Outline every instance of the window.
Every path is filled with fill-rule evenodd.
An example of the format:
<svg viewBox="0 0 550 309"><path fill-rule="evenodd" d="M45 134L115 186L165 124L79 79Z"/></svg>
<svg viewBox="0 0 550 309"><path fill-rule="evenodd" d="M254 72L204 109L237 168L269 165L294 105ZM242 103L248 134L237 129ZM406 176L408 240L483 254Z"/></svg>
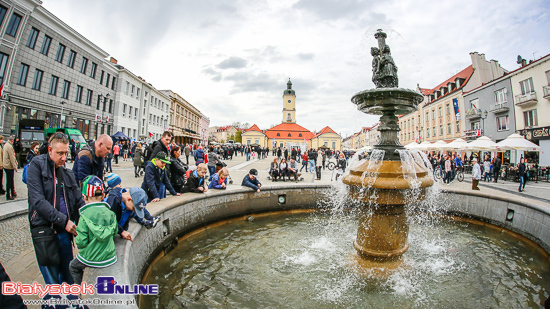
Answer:
<svg viewBox="0 0 550 309"><path fill-rule="evenodd" d="M135 85L132 84L130 96L133 97L135 89Z"/></svg>
<svg viewBox="0 0 550 309"><path fill-rule="evenodd" d="M473 109L477 109L479 105L479 99L475 98L477 99L470 100L470 108Z"/></svg>
<svg viewBox="0 0 550 309"><path fill-rule="evenodd" d="M134 108L134 120L138 119L137 118L138 110L138 108Z"/></svg>
<svg viewBox="0 0 550 309"><path fill-rule="evenodd" d="M509 119L508 115L499 117L496 118L497 124L497 130L500 131L504 131L509 130L509 126L508 128L509 123Z"/></svg>
<svg viewBox="0 0 550 309"><path fill-rule="evenodd" d="M125 117L126 115L127 104L123 104L122 117Z"/></svg>
<svg viewBox="0 0 550 309"><path fill-rule="evenodd" d="M447 126L447 133L449 136L452 132L451 131L451 123L448 123Z"/></svg>
<svg viewBox="0 0 550 309"><path fill-rule="evenodd" d="M537 112L537 110L529 110L531 111L526 111L522 114L524 114L524 123L525 127L529 127L536 126L538 125Z"/></svg>
<svg viewBox="0 0 550 309"><path fill-rule="evenodd" d="M303 134L299 133L299 137L302 137L302 135Z"/></svg>
<svg viewBox="0 0 550 309"><path fill-rule="evenodd" d="M255 143L258 144L259 144L259 139L255 139Z"/></svg>
<svg viewBox="0 0 550 309"><path fill-rule="evenodd" d="M62 44L60 42L59 47L56 56L56 61L63 63L63 59L65 50L66 47Z"/></svg>
<svg viewBox="0 0 550 309"><path fill-rule="evenodd" d="M550 70L545 72L547 79L548 85L550 85Z"/></svg>
<svg viewBox="0 0 550 309"><path fill-rule="evenodd" d="M133 109L131 105L129 108L129 113L128 114L130 120L132 116L132 109Z"/></svg>
<svg viewBox="0 0 550 309"><path fill-rule="evenodd" d="M26 86L27 77L28 73L29 67L27 64L21 63L19 75L18 79L17 84L22 86Z"/></svg>
<svg viewBox="0 0 550 309"><path fill-rule="evenodd" d="M137 88L136 95L136 99L140 100L139 99L140 93L140 88Z"/></svg>
<svg viewBox="0 0 550 309"><path fill-rule="evenodd" d="M112 78L111 89L114 90L115 90L115 84L116 78L113 76Z"/></svg>
<svg viewBox="0 0 550 309"><path fill-rule="evenodd" d="M102 69L100 77L100 84L103 84L104 74L105 73Z"/></svg>
<svg viewBox="0 0 550 309"><path fill-rule="evenodd" d="M450 105L448 104L446 104L446 115L450 115Z"/></svg>
<svg viewBox="0 0 550 309"><path fill-rule="evenodd" d="M520 82L520 84L522 95L525 95L534 92L534 88L532 78L530 78Z"/></svg>
<svg viewBox="0 0 550 309"><path fill-rule="evenodd" d="M94 80L95 78L96 71L97 67L97 64L93 62L92 63L90 74L89 76L93 78Z"/></svg>
<svg viewBox="0 0 550 309"><path fill-rule="evenodd" d="M82 57L82 62L80 72L84 74L86 74L87 67L88 61L88 59L84 57Z"/></svg>
<svg viewBox="0 0 550 309"><path fill-rule="evenodd" d="M69 81L65 80L64 81L63 90L62 94L62 98L67 99L68 99L69 96L70 86L71 83Z"/></svg>
<svg viewBox="0 0 550 309"><path fill-rule="evenodd" d="M149 114L149 124L153 123L152 122L152 116L153 115Z"/></svg>
<svg viewBox="0 0 550 309"><path fill-rule="evenodd" d="M111 98L109 101L109 108L108 112L111 113L112 113L113 101Z"/></svg>
<svg viewBox="0 0 550 309"><path fill-rule="evenodd" d="M439 112L439 117L443 117L442 107L440 107L438 108Z"/></svg>
<svg viewBox="0 0 550 309"><path fill-rule="evenodd" d="M429 122L429 113L427 110L425 116L425 121L428 122Z"/></svg>
<svg viewBox="0 0 550 309"><path fill-rule="evenodd" d="M77 89L75 98L75 102L81 103L83 87L79 85L77 85Z"/></svg>
<svg viewBox="0 0 550 309"><path fill-rule="evenodd" d="M436 137L436 127L433 127L433 137Z"/></svg>
<svg viewBox="0 0 550 309"><path fill-rule="evenodd" d="M36 69L35 72L34 79L32 87L32 89L40 91L43 74L44 72L38 69Z"/></svg>
<svg viewBox="0 0 550 309"><path fill-rule="evenodd" d="M99 110L100 110L101 106L101 97L99 94L97 97L96 109Z"/></svg>
<svg viewBox="0 0 550 309"><path fill-rule="evenodd" d="M507 92L506 88L505 88L495 91L495 101L498 106L507 102L506 94Z"/></svg>
<svg viewBox="0 0 550 309"><path fill-rule="evenodd" d="M2 23L6 13L7 13L7 9L4 6L0 5L0 24Z"/></svg>
<svg viewBox="0 0 550 309"><path fill-rule="evenodd" d="M478 120L478 122L471 123L471 126L472 130L479 130L481 128L481 124Z"/></svg>
<svg viewBox="0 0 550 309"><path fill-rule="evenodd" d="M429 138L430 136L430 132L428 128L426 131L426 138Z"/></svg>
<svg viewBox="0 0 550 309"><path fill-rule="evenodd" d="M73 50L70 51L70 52L68 61L67 66L73 68L74 68L74 64L76 56L76 52Z"/></svg>
<svg viewBox="0 0 550 309"><path fill-rule="evenodd" d="M288 137L291 137L291 133L288 133Z"/></svg>
<svg viewBox="0 0 550 309"><path fill-rule="evenodd" d="M56 95L58 81L58 77L53 75L52 74L51 80L49 92L49 94L54 95Z"/></svg>
<svg viewBox="0 0 550 309"><path fill-rule="evenodd" d="M8 25L5 33L13 37L15 37L16 34L22 17L19 15L15 13L14 13L11 18Z"/></svg>
<svg viewBox="0 0 550 309"><path fill-rule="evenodd" d="M457 122L456 125L456 132L457 134L460 133L460 122Z"/></svg>
<svg viewBox="0 0 550 309"><path fill-rule="evenodd" d="M33 27L31 27L31 30L28 38L27 45L29 48L34 49L35 45L36 45L36 41L40 31Z"/></svg>
<svg viewBox="0 0 550 309"><path fill-rule="evenodd" d="M435 110L432 110L432 120L435 120Z"/></svg>
<svg viewBox="0 0 550 309"><path fill-rule="evenodd" d="M41 53L47 56L49 52L49 49L51 44L52 38L46 35L45 34L44 38L41 49L40 48L40 53Z"/></svg>
<svg viewBox="0 0 550 309"><path fill-rule="evenodd" d="M110 86L109 85L110 75L108 72L106 80L106 87Z"/></svg>
<svg viewBox="0 0 550 309"><path fill-rule="evenodd" d="M92 99L93 95L93 91L89 89L87 91L86 105L89 106L91 106Z"/></svg>
<svg viewBox="0 0 550 309"><path fill-rule="evenodd" d="M280 136L280 133L277 133L277 136Z"/></svg>

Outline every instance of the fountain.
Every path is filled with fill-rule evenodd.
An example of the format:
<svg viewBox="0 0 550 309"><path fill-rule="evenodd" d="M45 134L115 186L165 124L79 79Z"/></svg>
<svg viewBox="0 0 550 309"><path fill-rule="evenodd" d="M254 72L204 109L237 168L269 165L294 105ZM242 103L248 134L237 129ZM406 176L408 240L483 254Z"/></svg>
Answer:
<svg viewBox="0 0 550 309"><path fill-rule="evenodd" d="M362 258L369 264L386 268L394 268L398 266L402 256L408 249L408 225L405 210L405 205L419 201L424 198L426 188L434 184L426 168L417 163L411 162L412 166L405 166L402 157L407 155L405 148L399 143L398 135L399 129L397 116L414 111L423 98L421 94L411 90L398 88L397 68L391 56L389 47L385 42L387 35L379 29L375 35L379 46L371 48L373 73L372 79L377 88L358 92L351 100L363 113L382 115L379 129L381 136L379 142L361 163L351 168L349 173L342 181L349 186L352 197L362 202L364 211L361 215L357 235L354 246ZM373 165L372 161L382 159L381 163ZM415 189L415 194L410 193ZM415 181L411 182L412 177Z"/></svg>

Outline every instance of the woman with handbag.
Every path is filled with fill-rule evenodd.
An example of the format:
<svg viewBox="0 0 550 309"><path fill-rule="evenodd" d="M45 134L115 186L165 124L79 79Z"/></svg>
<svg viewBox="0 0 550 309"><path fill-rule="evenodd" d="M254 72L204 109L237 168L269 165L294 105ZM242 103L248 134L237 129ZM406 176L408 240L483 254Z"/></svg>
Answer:
<svg viewBox="0 0 550 309"><path fill-rule="evenodd" d="M174 189L178 193L183 193L183 189L186 179L186 173L188 169L188 166L178 159L181 155L181 148L178 146L174 146L171 151L170 163L170 181Z"/></svg>

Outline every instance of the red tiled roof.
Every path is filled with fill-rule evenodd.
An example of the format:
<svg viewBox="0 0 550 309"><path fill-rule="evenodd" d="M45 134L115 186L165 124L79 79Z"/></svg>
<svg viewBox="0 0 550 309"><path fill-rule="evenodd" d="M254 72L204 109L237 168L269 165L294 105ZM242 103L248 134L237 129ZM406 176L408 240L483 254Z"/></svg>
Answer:
<svg viewBox="0 0 550 309"><path fill-rule="evenodd" d="M428 105L435 101L439 100L439 99L448 95L462 88L466 85L473 73L474 72L473 65L471 65L451 77L432 89L432 93L439 90L442 87L446 87L449 82L455 82L457 78L460 78L465 80L461 83L460 87L456 88L452 91L447 92L445 95L443 95L432 101L428 101L425 105Z"/></svg>
<svg viewBox="0 0 550 309"><path fill-rule="evenodd" d="M337 133L329 127L327 126L323 128L319 133L314 136L317 137L323 134L328 133L330 133L339 134Z"/></svg>
<svg viewBox="0 0 550 309"><path fill-rule="evenodd" d="M420 88L421 91L423 95L429 95L433 93L433 90L432 89Z"/></svg>
<svg viewBox="0 0 550 309"><path fill-rule="evenodd" d="M273 139L297 139L302 140L304 139L309 140L314 137L313 133L299 125L294 123L282 123L268 130L267 129L265 133L268 138ZM303 136L298 136L301 134ZM276 135L279 134L279 136Z"/></svg>
<svg viewBox="0 0 550 309"><path fill-rule="evenodd" d="M260 128L259 130L259 128L255 123L254 125L247 129L243 130L243 133L250 131L256 131L264 133L263 132Z"/></svg>

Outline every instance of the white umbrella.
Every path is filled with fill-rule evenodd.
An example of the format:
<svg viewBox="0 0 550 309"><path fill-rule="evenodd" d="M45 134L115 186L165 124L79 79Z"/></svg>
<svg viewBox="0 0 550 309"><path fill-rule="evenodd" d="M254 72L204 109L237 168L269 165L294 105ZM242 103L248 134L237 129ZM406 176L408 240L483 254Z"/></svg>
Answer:
<svg viewBox="0 0 550 309"><path fill-rule="evenodd" d="M404 146L407 149L414 149L418 147L420 145L415 141L413 142L412 142Z"/></svg>
<svg viewBox="0 0 550 309"><path fill-rule="evenodd" d="M444 150L447 146L448 144L442 140L439 140L430 145L430 150Z"/></svg>
<svg viewBox="0 0 550 309"><path fill-rule="evenodd" d="M496 149L497 144L494 142L489 138L485 136L483 136L478 138L474 141L469 143L464 146L464 149L470 151L475 151L479 150L488 151L495 151Z"/></svg>
<svg viewBox="0 0 550 309"><path fill-rule="evenodd" d="M467 145L467 141L464 140L460 138L454 140L448 144L446 149L453 150L460 150L464 149L464 146Z"/></svg>
<svg viewBox="0 0 550 309"><path fill-rule="evenodd" d="M431 142L425 141L421 143L415 148L422 151L426 151L430 150L430 146L433 144L429 143Z"/></svg>
<svg viewBox="0 0 550 309"><path fill-rule="evenodd" d="M522 135L516 134L512 134L504 140L498 143L496 147L500 151L512 150L529 151L540 151L540 146L537 145L525 139Z"/></svg>

